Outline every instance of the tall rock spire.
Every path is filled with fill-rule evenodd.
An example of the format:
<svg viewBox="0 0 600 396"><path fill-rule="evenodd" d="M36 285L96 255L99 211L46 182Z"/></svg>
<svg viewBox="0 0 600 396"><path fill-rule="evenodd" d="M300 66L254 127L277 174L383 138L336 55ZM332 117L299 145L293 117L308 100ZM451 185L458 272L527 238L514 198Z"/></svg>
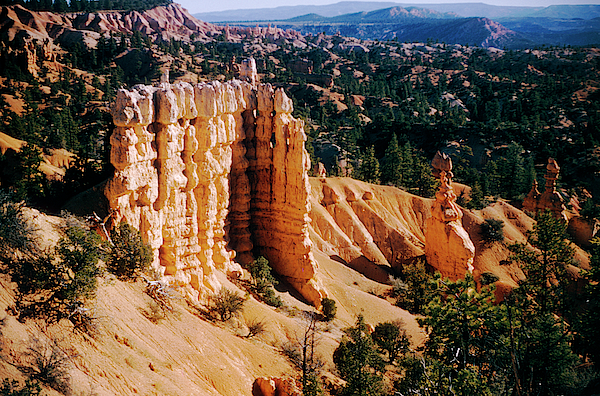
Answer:
<svg viewBox="0 0 600 396"><path fill-rule="evenodd" d="M438 151L432 161L433 175L440 180L440 188L436 193L431 215L426 221L425 240L425 252L428 263L446 277L453 279L463 278L467 271L472 271L475 248L468 234L461 224L462 212L456 201L456 196L451 185L453 175L452 170L452 162L450 157Z"/></svg>

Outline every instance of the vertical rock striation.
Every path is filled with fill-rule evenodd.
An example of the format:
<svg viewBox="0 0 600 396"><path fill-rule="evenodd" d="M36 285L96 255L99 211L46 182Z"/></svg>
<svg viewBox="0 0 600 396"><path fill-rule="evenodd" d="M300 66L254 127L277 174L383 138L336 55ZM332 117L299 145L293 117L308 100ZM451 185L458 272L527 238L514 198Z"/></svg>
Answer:
<svg viewBox="0 0 600 396"><path fill-rule="evenodd" d="M445 154L437 152L432 162L434 170L434 176L440 180L441 184L432 209L432 216L426 222L425 241L425 251L427 262L435 268L444 276L454 280L459 278L463 278L466 272L473 270L473 261L475 253L475 247L468 234L461 224L462 212L456 201L456 196L451 185L453 175L451 159Z"/></svg>
<svg viewBox="0 0 600 396"><path fill-rule="evenodd" d="M215 269L236 274L254 258L254 253L267 257L275 271L288 280L308 301L319 307L323 294L316 278L317 267L308 235L310 185L307 173L310 163L304 144L306 139L303 122L292 117L292 103L282 90L275 90L268 84L255 85L252 77L253 63L249 63L247 81L214 82L195 85L162 83L157 88L139 85L130 90L120 90L112 110L116 128L111 139L111 161L117 170L105 189L116 222L125 221L139 229L145 241L151 245L154 253L153 267L178 285L190 285L195 294L216 291L220 286L215 275Z"/></svg>

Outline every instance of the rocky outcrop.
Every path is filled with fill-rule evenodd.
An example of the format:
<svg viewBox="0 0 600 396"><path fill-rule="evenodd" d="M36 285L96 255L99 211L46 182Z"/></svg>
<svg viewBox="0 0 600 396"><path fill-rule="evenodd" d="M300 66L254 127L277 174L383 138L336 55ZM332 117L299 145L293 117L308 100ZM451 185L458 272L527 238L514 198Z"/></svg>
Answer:
<svg viewBox="0 0 600 396"><path fill-rule="evenodd" d="M276 90L269 84L256 86L244 81L235 80L225 83L214 82L195 85L162 83L159 87L137 86L130 90L119 90L112 114L116 128L111 139L111 161L117 170L105 189L116 223L125 220L138 229L154 251L154 267L177 284L190 285L195 292L216 291L220 285L215 276L215 269L235 274L256 255L265 255L276 272L287 279L310 302L319 307L323 294L316 280L317 265L312 255L308 229L309 195L308 170L310 163L304 145L306 139L303 122L291 117L292 103L281 89Z"/></svg>
<svg viewBox="0 0 600 396"><path fill-rule="evenodd" d="M556 189L556 183L560 169L555 159L549 158L546 168L547 172L545 175L546 180L544 193L539 193L538 188L537 181L534 181L531 190L523 201L523 209L528 212L534 214L541 210L547 210L551 211L554 217L567 222L566 209L563 198Z"/></svg>
<svg viewBox="0 0 600 396"><path fill-rule="evenodd" d="M427 262L444 276L454 280L464 277L465 273L473 270L473 262L475 254L475 247L467 232L463 227L461 221L463 215L461 209L456 203L456 196L451 185L453 175L451 158L438 152L432 162L435 177L439 178L441 184L432 209L431 217L427 219L425 235L425 251Z"/></svg>
<svg viewBox="0 0 600 396"><path fill-rule="evenodd" d="M266 378L268 377L259 377L254 381L252 392L252 396L300 396L301 394L293 380L289 378L285 379L274 377Z"/></svg>

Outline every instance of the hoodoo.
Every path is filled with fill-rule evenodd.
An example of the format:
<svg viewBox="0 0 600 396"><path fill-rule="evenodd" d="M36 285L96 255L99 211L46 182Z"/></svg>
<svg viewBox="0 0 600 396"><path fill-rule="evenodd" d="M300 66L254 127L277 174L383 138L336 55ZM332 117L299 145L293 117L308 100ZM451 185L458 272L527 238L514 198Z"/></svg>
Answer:
<svg viewBox="0 0 600 396"><path fill-rule="evenodd" d="M220 286L214 270L235 273L259 254L268 258L273 269L290 283L311 303L318 307L324 294L317 280L317 266L308 234L310 185L308 180L309 158L304 146L306 138L303 121L292 118L292 102L281 89L276 90L269 84L256 84L254 62L244 62L242 77L247 81L234 80L224 83L214 82L195 85L162 83L157 87L138 85L129 90L120 89L111 113L116 127L111 140L111 161L116 170L105 191L116 222L125 221L139 229L145 241L151 245L154 253L154 267L164 276L180 285L190 285L195 294L216 291Z"/></svg>
<svg viewBox="0 0 600 396"><path fill-rule="evenodd" d="M456 196L451 185L453 175L452 171L452 162L450 157L437 151L432 163L434 176L440 180L440 187L435 196L435 201L432 208L432 216L426 221L425 240L425 251L427 262L444 276L454 280L464 277L465 273L473 270L473 261L475 254L475 247L467 232L463 227L461 221L463 215L461 209L456 203Z"/></svg>
<svg viewBox="0 0 600 396"><path fill-rule="evenodd" d="M553 158L549 158L546 168L545 181L545 189L543 193L540 193L537 187L537 181L534 180L531 190L523 201L523 209L528 212L534 214L541 210L550 210L555 218L560 219L567 222L566 209L563 198L556 189L556 183L560 169L557 163Z"/></svg>

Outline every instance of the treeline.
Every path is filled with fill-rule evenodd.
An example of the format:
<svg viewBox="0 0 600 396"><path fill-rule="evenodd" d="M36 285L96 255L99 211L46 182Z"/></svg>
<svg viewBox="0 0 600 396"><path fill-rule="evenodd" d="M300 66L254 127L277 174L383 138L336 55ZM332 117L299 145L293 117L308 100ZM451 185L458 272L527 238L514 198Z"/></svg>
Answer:
<svg viewBox="0 0 600 396"><path fill-rule="evenodd" d="M1 0L0 5L21 5L33 11L50 11L59 13L68 12L90 12L106 10L133 11L131 10L141 11L164 5L171 4L172 0L78 0L71 0L68 2L65 0Z"/></svg>

